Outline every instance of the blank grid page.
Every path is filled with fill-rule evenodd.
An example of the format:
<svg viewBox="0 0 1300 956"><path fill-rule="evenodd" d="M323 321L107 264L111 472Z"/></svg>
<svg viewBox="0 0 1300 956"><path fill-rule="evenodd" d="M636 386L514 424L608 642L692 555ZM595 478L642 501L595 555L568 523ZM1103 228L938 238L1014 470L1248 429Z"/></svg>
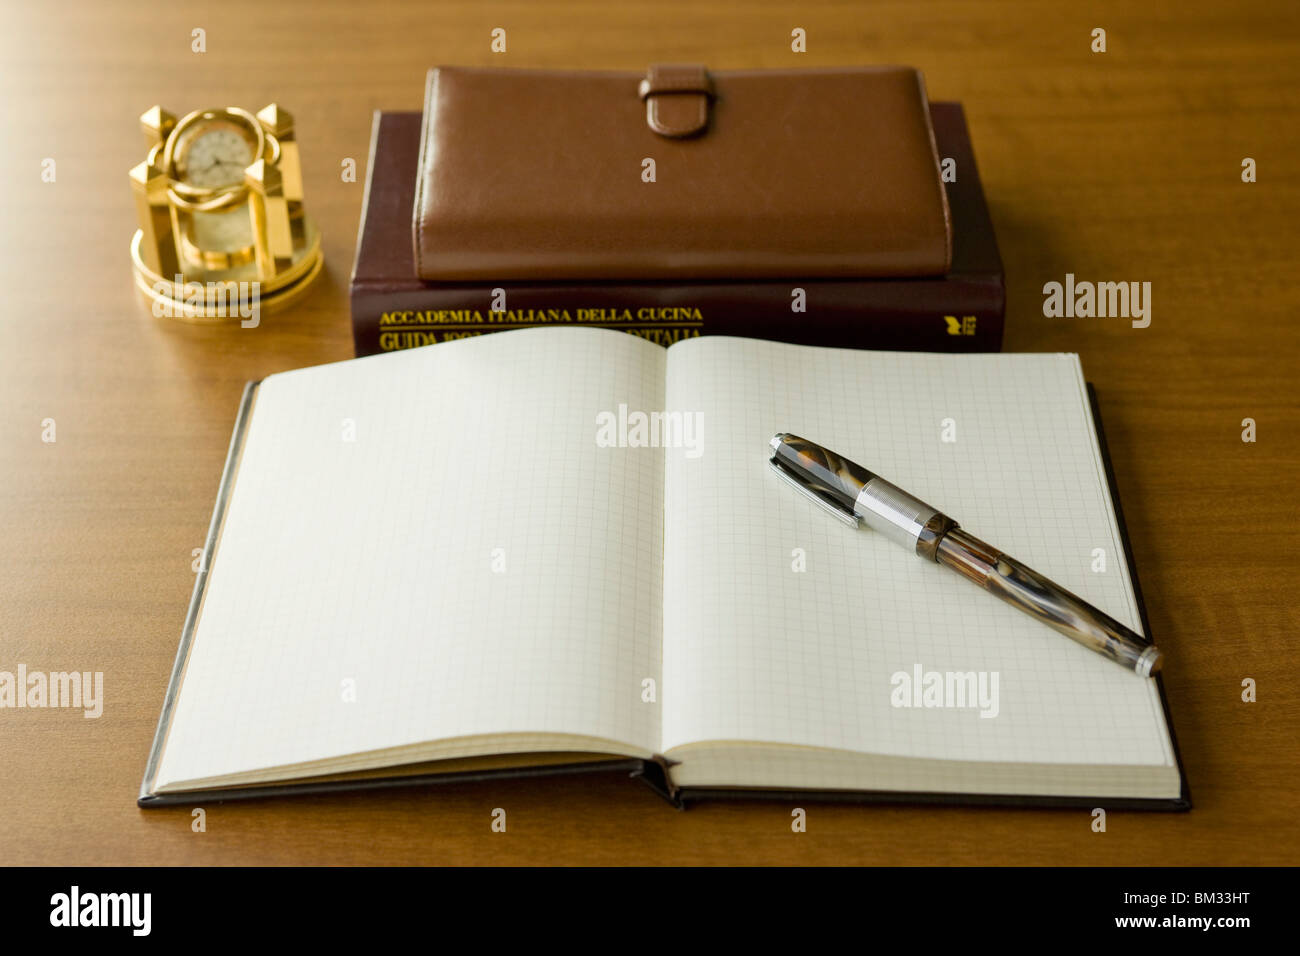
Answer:
<svg viewBox="0 0 1300 956"><path fill-rule="evenodd" d="M641 701L642 680L660 678L663 453L647 448L634 455L596 446L597 415L625 403L644 410L663 407L664 351L634 336L579 329L545 329L469 339L417 350L270 376L260 389L160 771L158 785L469 735L524 733L588 735L622 742L632 751L655 752L659 745L659 711Z"/></svg>
<svg viewBox="0 0 1300 956"><path fill-rule="evenodd" d="M852 531L782 482L767 466L772 434L791 431L856 461L953 517L966 528L1140 631L1140 624L1076 358L1069 355L929 355L795 347L743 339L702 338L677 344L669 351L667 396L670 406L704 415L704 452L696 461L668 455L665 487L664 748L702 741L759 741L948 760L1098 764L1173 764L1154 680L1142 679L1017 611L951 572L868 530ZM923 672L998 672L999 713L990 719L969 708L892 706L893 676ZM1093 572L1097 549L1104 553L1105 572Z"/></svg>

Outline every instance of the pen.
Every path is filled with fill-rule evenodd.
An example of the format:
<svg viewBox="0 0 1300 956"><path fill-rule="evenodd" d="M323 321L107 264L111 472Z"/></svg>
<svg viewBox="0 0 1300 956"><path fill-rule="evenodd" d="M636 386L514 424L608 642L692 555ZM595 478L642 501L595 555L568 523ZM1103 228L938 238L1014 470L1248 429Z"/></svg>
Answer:
<svg viewBox="0 0 1300 956"><path fill-rule="evenodd" d="M1144 678L1161 669L1162 653L1130 629L1058 585L960 528L957 522L865 468L803 438L782 432L771 439L771 467L796 489L853 528L864 524L923 557L956 571L993 594L1081 644L1108 657Z"/></svg>

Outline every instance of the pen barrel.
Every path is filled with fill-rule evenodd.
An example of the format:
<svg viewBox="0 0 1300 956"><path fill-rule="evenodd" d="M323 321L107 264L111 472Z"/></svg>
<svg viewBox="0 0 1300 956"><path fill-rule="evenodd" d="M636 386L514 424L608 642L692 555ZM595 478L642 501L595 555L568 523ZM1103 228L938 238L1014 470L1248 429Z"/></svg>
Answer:
<svg viewBox="0 0 1300 956"><path fill-rule="evenodd" d="M984 542L955 527L939 540L935 556L938 563L948 566L1006 602L1029 614L1075 641L1108 657L1142 676L1149 676L1161 666L1161 653L1135 632L1075 595Z"/></svg>

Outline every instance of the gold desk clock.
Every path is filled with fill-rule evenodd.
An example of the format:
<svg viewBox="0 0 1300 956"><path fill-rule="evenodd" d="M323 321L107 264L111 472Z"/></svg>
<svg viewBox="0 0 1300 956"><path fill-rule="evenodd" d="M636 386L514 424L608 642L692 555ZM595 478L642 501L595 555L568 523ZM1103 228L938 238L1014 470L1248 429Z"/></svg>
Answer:
<svg viewBox="0 0 1300 956"><path fill-rule="evenodd" d="M290 113L274 103L254 114L238 108L196 110L179 120L157 105L140 116L149 156L129 172L140 227L132 239L131 252L137 285L152 302L155 313L197 322L223 321L241 316L239 305L251 295L261 310L269 311L297 301L323 267L319 233L303 209L300 161Z"/></svg>

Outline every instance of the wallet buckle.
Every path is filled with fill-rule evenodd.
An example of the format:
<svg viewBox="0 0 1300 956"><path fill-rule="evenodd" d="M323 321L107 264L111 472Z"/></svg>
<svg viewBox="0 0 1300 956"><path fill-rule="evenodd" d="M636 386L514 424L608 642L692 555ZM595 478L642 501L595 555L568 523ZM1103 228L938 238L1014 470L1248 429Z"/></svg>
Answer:
<svg viewBox="0 0 1300 956"><path fill-rule="evenodd" d="M711 79L704 66L692 64L675 65L659 64L651 66L639 85L639 98L646 103L647 126L656 134L670 138L682 138L700 133L708 124L710 103L714 97Z"/></svg>

